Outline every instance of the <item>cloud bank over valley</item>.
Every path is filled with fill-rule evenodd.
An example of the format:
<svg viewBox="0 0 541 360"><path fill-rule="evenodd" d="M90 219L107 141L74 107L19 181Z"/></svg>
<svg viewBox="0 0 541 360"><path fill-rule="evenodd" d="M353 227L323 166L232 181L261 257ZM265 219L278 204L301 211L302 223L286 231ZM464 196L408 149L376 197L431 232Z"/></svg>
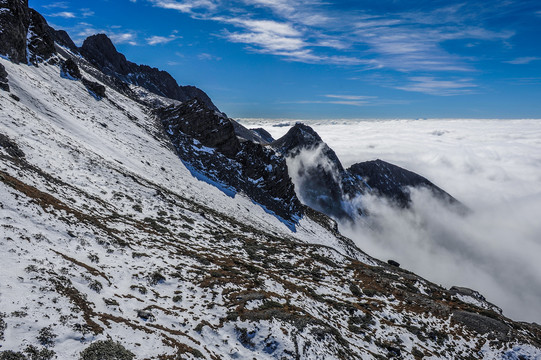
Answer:
<svg viewBox="0 0 541 360"><path fill-rule="evenodd" d="M395 259L404 267L446 287L455 285L468 287L478 290L490 301L501 307L506 315L514 319L540 323L541 285L541 263L538 258L541 251L541 224L537 215L541 213L541 128L538 120L399 120L379 121L361 120L306 121L337 154L345 168L355 163L379 158L420 174L448 192L471 210L467 215L461 215L433 197L428 191L412 189L412 205L410 209L400 209L380 198L368 195L356 200L370 213L370 217L359 219L354 225L345 223L340 224L341 231L356 242L361 249L382 260ZM242 123L251 127L265 127L276 139L284 134L295 122L246 119Z"/></svg>

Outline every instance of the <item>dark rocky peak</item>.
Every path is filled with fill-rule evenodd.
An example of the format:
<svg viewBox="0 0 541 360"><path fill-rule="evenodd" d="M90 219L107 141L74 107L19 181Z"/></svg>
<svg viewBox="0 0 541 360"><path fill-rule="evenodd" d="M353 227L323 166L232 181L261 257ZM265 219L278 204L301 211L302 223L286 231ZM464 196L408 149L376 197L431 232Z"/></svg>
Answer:
<svg viewBox="0 0 541 360"><path fill-rule="evenodd" d="M457 200L425 178L413 172L387 162L378 159L376 160L354 164L347 170L353 175L362 179L376 192L394 201L401 207L407 207L411 202L411 198L407 187L424 187L430 189L435 195L452 203L458 204Z"/></svg>
<svg viewBox="0 0 541 360"><path fill-rule="evenodd" d="M339 172L343 172L344 169L336 154L321 138L311 127L301 123L296 123L286 134L279 139L271 143L271 146L277 151L288 157L296 157L302 150L314 150L318 148L322 156Z"/></svg>
<svg viewBox="0 0 541 360"><path fill-rule="evenodd" d="M104 34L97 34L87 38L80 49L80 53L92 64L106 74L117 78L127 83L142 87L149 91L158 95L183 102L197 98L204 103L212 110L218 110L206 93L199 89L193 86L179 86L175 79L167 72L145 65L138 65L132 62L128 61L124 55L118 52L111 40Z"/></svg>
<svg viewBox="0 0 541 360"><path fill-rule="evenodd" d="M275 141L275 140L269 132L262 128L256 128L252 129L249 129L256 134L265 142L269 144Z"/></svg>
<svg viewBox="0 0 541 360"><path fill-rule="evenodd" d="M6 56L12 61L16 63L27 63L27 34L30 23L29 9L27 0L2 0L0 3L0 54Z"/></svg>
<svg viewBox="0 0 541 360"><path fill-rule="evenodd" d="M273 148L274 148L285 154L295 153L305 148L312 148L319 145L323 142L320 136L310 127L301 123L296 123L284 136L272 143Z"/></svg>
<svg viewBox="0 0 541 360"><path fill-rule="evenodd" d="M84 41L80 51L83 56L107 75L125 75L135 71L136 65L127 61L124 55L118 52L110 39L104 34L97 34L89 37Z"/></svg>
<svg viewBox="0 0 541 360"><path fill-rule="evenodd" d="M240 150L240 143L235 133L234 127L231 121L223 114L215 110L210 108L201 100L197 98L175 106L171 106L157 110L158 115L167 126L165 130L170 134L175 133L179 131L195 139L205 146L215 149L232 159Z"/></svg>
<svg viewBox="0 0 541 360"><path fill-rule="evenodd" d="M298 123L282 137L270 144L274 149L289 159L288 165L291 177L295 183L296 190L302 202L314 209L336 219L346 219L351 220L363 210L350 207L350 200L365 192L365 184L353 178L344 169L336 154L311 127Z"/></svg>

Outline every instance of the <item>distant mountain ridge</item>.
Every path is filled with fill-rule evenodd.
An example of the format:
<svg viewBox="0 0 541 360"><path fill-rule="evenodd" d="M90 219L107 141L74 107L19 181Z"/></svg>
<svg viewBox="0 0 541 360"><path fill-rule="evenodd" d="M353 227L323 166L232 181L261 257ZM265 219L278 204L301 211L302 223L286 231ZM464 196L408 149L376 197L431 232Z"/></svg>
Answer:
<svg viewBox="0 0 541 360"><path fill-rule="evenodd" d="M291 174L292 178L296 180L297 191L303 201L309 206L336 219L349 220L354 220L357 216L365 214L362 203L355 200L367 194L385 197L398 207L407 208L411 203L411 198L409 192L410 187L420 187L428 189L438 198L451 204L460 204L457 200L425 178L412 172L381 160L363 162L355 164L345 170L336 154L311 127L301 123L297 123L281 138L271 143L271 147L289 159ZM303 155L309 154L308 162L303 160Z"/></svg>
<svg viewBox="0 0 541 360"><path fill-rule="evenodd" d="M125 83L140 86L151 92L161 96L180 101L185 101L197 98L204 102L211 109L218 110L206 93L194 86L179 86L175 79L168 73L146 65L139 65L126 60L125 56L118 52L109 38L104 34L98 34L87 37L80 49L75 45L68 33L62 30L56 30L49 26L43 16L33 9L29 8L27 0L3 0L1 7L6 10L0 15L0 54L6 56L15 63L30 63L36 65L43 62L55 62L54 56L57 52L56 43L67 48L74 53L80 54L103 73L118 79Z"/></svg>
<svg viewBox="0 0 541 360"><path fill-rule="evenodd" d="M84 41L82 46L79 50L82 56L106 74L118 78L126 83L140 86L155 94L172 99L180 101L186 101L197 98L204 102L211 110L218 110L206 93L199 89L193 86L179 86L175 79L167 72L145 65L138 65L127 60L124 55L118 52L109 38L104 34L97 34L89 37Z"/></svg>

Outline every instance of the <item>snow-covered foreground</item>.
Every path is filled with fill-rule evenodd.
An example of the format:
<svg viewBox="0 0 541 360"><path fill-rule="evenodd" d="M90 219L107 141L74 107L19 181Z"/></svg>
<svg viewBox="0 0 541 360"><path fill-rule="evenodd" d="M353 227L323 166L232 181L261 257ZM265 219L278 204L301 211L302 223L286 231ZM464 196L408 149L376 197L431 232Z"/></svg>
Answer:
<svg viewBox="0 0 541 360"><path fill-rule="evenodd" d="M95 341L110 338L121 343L139 359L243 358L372 359L398 355L405 359L458 357L515 359L518 354L541 359L541 348L536 342L541 331L533 326L516 324L490 310L494 308L482 300L453 294L408 272L378 262L358 251L356 260L341 253L344 239L307 218L302 220L295 233L241 194L232 198L210 185L195 179L176 157L158 124L145 107L107 88L107 98L97 101L79 82L61 78L57 66L32 67L1 61L9 74L9 83L19 102L0 90L0 129L26 156L10 154L4 147L0 148L0 248L2 255L0 278L0 351L23 351L30 345L54 351L59 359L78 358L81 351Z"/></svg>
<svg viewBox="0 0 541 360"><path fill-rule="evenodd" d="M425 120L346 120L306 121L338 155L345 167L360 162L379 158L420 174L426 177L470 208L473 212L465 217L455 214L423 192L415 192L413 211L399 210L374 198L364 198L364 203L370 210L380 231L370 231L363 225L352 227L342 223L341 230L370 255L383 259L396 259L407 268L445 286L460 285L477 289L489 299L501 306L507 315L520 320L541 322L541 262L537 261L541 249L541 223L538 218L541 211L541 120L515 120L429 119ZM243 125L250 127L263 127L276 138L282 136L295 121L243 120Z"/></svg>

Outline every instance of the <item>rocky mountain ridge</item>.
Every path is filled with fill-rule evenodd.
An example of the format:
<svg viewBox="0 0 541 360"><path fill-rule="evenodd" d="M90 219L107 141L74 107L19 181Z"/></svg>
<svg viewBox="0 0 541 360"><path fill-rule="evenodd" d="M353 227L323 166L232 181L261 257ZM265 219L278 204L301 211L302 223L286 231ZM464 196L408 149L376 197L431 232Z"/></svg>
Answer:
<svg viewBox="0 0 541 360"><path fill-rule="evenodd" d="M98 34L91 36L84 41L81 48L77 47L66 32L62 30L56 30L49 26L43 16L33 9L29 8L27 0L3 0L0 4L0 30L0 53L15 63L29 63L35 65L46 62L56 63L57 59L55 57L61 49L56 48L55 43L68 49L74 54L80 54L102 73L120 81L115 84L125 87L127 83L139 86L155 94L179 101L183 101L198 98L211 108L218 110L207 95L201 90L193 86L179 86L176 81L169 73L144 65L140 65L127 61L124 55L120 54L105 34Z"/></svg>
<svg viewBox="0 0 541 360"><path fill-rule="evenodd" d="M409 206L411 202L409 187L424 188L429 189L436 198L458 207L462 207L457 200L425 178L412 172L381 160L363 162L355 164L345 169L335 153L311 127L301 123L297 123L281 138L272 142L270 146L288 159L288 165L299 196L303 203L335 219L353 221L359 216L366 215L361 202L356 201L366 194L370 194L384 197L397 206L405 208Z"/></svg>
<svg viewBox="0 0 541 360"><path fill-rule="evenodd" d="M403 269L371 258L339 234L328 216L301 205L295 194L286 160L270 147L247 139L250 130L236 127L226 116L197 98L181 102L139 91L131 84L73 56L73 49L63 50L57 39L53 57L35 56L37 66L28 66L0 58L10 92L0 91L0 249L3 256L0 286L0 359L92 359L115 355L122 359L215 359L238 358L277 359L541 359L541 327L513 321L475 291L458 287L447 290ZM321 148L320 139L310 128L296 127L308 135L309 142L275 142L274 148L284 153L300 145ZM0 0L0 9L15 9L25 1ZM35 44L49 43L38 35L46 26L32 26ZM11 19L14 12L0 10L0 25L5 14ZM332 150L322 152L332 159Z"/></svg>

